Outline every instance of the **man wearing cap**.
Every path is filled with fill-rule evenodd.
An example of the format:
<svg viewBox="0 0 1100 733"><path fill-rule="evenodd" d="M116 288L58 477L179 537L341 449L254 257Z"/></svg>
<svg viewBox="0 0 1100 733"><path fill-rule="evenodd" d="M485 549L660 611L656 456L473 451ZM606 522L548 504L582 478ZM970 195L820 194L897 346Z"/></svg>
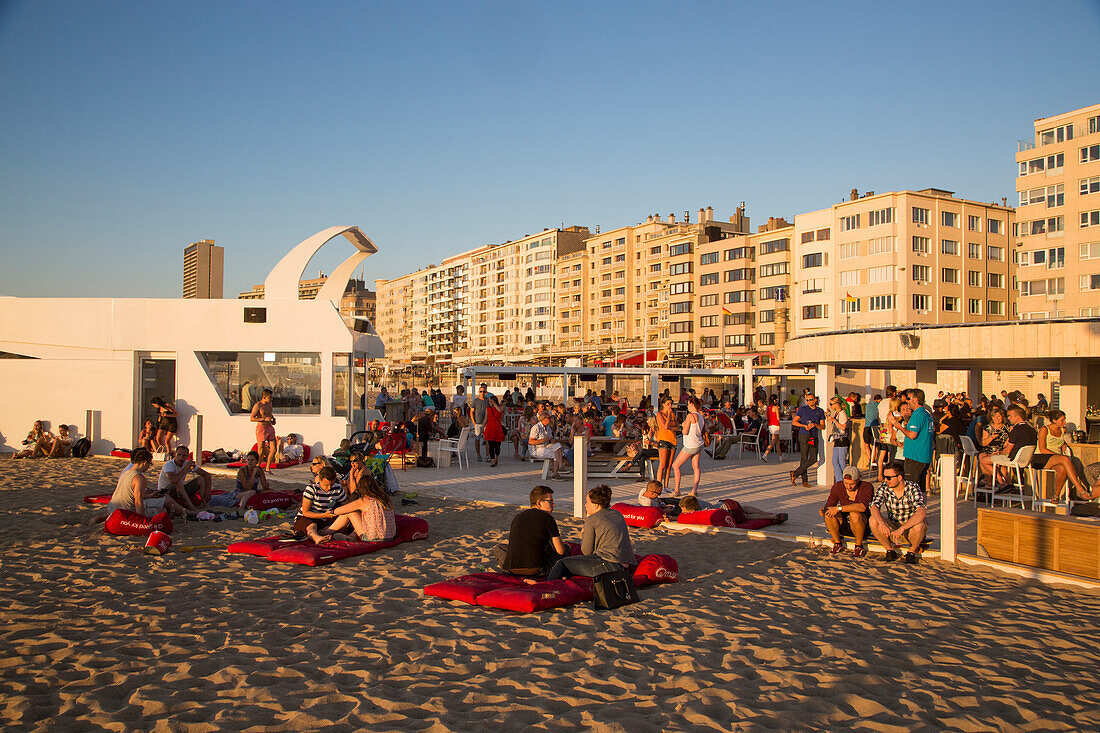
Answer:
<svg viewBox="0 0 1100 733"><path fill-rule="evenodd" d="M833 540L832 554L839 554L844 548L842 535L852 536L856 542L852 553L856 557L863 557L866 553L864 544L868 529L868 511L874 492L873 486L868 482L861 480L859 470L853 466L849 466L844 469L841 480L832 486L825 506L819 511Z"/></svg>

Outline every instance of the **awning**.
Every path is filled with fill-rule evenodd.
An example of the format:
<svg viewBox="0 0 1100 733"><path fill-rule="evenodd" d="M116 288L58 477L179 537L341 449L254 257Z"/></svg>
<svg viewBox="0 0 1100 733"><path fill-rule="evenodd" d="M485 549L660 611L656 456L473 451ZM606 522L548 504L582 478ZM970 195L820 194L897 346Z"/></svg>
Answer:
<svg viewBox="0 0 1100 733"><path fill-rule="evenodd" d="M659 360L659 350L654 349L649 351L639 350L618 355L611 359L594 359L592 363L596 366L644 366L646 362L655 362Z"/></svg>

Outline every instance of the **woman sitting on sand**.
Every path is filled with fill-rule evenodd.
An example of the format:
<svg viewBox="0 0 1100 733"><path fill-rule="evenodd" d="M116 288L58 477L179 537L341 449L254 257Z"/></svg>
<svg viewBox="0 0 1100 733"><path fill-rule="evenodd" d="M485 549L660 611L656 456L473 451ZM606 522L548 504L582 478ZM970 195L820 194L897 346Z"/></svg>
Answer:
<svg viewBox="0 0 1100 733"><path fill-rule="evenodd" d="M330 527L331 531L336 532L346 527L349 522L360 541L369 542L390 541L396 536L396 527L391 498L383 487L366 469L361 455L357 454L352 457L352 467L349 476L349 487L354 500L335 509L336 520Z"/></svg>
<svg viewBox="0 0 1100 733"><path fill-rule="evenodd" d="M36 420L33 424L32 428L23 442L23 449L14 454L13 458L17 459L38 457L40 455L45 456L49 447L52 445L53 438L51 434L43 428L43 424L41 420Z"/></svg>
<svg viewBox="0 0 1100 733"><path fill-rule="evenodd" d="M148 450L151 453L157 452L158 448L156 441L157 432L152 419L147 419L138 437L138 447Z"/></svg>

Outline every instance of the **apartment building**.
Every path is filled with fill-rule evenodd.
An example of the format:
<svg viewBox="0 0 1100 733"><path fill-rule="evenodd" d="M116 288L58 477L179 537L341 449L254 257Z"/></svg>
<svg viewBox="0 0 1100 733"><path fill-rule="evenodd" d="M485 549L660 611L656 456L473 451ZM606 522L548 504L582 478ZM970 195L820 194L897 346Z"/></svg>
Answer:
<svg viewBox="0 0 1100 733"><path fill-rule="evenodd" d="M373 324L376 319L376 312L377 302L376 293L367 288L365 281L355 278L350 278L341 301L339 309L343 315L367 318ZM327 276L320 272L318 277L299 280L298 299L303 300L314 300L321 288L327 280ZM253 286L251 290L239 293L238 299L263 299L265 294L265 288L263 284Z"/></svg>
<svg viewBox="0 0 1100 733"><path fill-rule="evenodd" d="M1035 120L1033 139L1019 142L1016 158L1018 170L1016 187L1018 194L1017 224L1013 227L1014 261L1017 266L1017 312L1021 319L1073 316L1100 316L1100 103L1052 117Z"/></svg>
<svg viewBox="0 0 1100 733"><path fill-rule="evenodd" d="M411 364L413 356L413 333L417 330L411 320L411 316L414 282L417 272L397 278L375 280L378 302L377 317L374 328L385 346L385 361L391 365L396 366Z"/></svg>
<svg viewBox="0 0 1100 733"><path fill-rule="evenodd" d="M899 324L928 324L996 321L1010 318L1012 298L1009 245L1015 213L1008 205L957 199L952 192L941 189L881 193L852 191L849 199L827 209L796 216L792 234L791 335Z"/></svg>
<svg viewBox="0 0 1100 733"><path fill-rule="evenodd" d="M216 245L213 239L203 239L187 246L184 251L182 296L187 299L221 299L223 294L224 248Z"/></svg>

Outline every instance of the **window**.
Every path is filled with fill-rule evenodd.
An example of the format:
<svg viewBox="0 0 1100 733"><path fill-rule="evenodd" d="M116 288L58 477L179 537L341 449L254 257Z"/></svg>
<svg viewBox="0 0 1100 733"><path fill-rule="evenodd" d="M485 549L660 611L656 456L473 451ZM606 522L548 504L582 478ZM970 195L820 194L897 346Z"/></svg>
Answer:
<svg viewBox="0 0 1100 733"><path fill-rule="evenodd" d="M1064 294L1064 278L1050 278L1020 282L1020 295L1024 297L1037 295L1056 296Z"/></svg>
<svg viewBox="0 0 1100 733"><path fill-rule="evenodd" d="M751 325L752 314L747 312L743 312L739 313L724 314L724 325Z"/></svg>
<svg viewBox="0 0 1100 733"><path fill-rule="evenodd" d="M717 315L709 315L707 316L702 316L700 319L700 327L715 327L719 325L719 319Z"/></svg>
<svg viewBox="0 0 1100 733"><path fill-rule="evenodd" d="M717 306L719 302L719 298L717 294L701 295L700 298L700 307L708 307Z"/></svg>
<svg viewBox="0 0 1100 733"><path fill-rule="evenodd" d="M759 312L759 323L771 323L775 322L775 309L770 309L768 310L763 310Z"/></svg>
<svg viewBox="0 0 1100 733"><path fill-rule="evenodd" d="M968 257L971 259L981 259L981 245L973 243L969 243L968 246Z"/></svg>
<svg viewBox="0 0 1100 733"><path fill-rule="evenodd" d="M1080 163L1086 163L1100 160L1100 144L1089 146L1080 148Z"/></svg>
<svg viewBox="0 0 1100 733"><path fill-rule="evenodd" d="M670 333L691 333L693 330L693 321L681 321L679 322L671 322L669 330Z"/></svg>
<svg viewBox="0 0 1100 733"><path fill-rule="evenodd" d="M1079 281L1079 289L1082 291L1089 291L1100 290L1100 274L1094 275L1081 275Z"/></svg>
<svg viewBox="0 0 1100 733"><path fill-rule="evenodd" d="M957 256L959 253L959 242L952 240L941 240L941 250L943 254Z"/></svg>
<svg viewBox="0 0 1100 733"><path fill-rule="evenodd" d="M1080 224L1081 228L1100 226L1100 210L1080 212Z"/></svg>
<svg viewBox="0 0 1100 733"><path fill-rule="evenodd" d="M246 413L241 404L241 386L251 384L253 396L258 401L260 390L278 385L279 389L272 402L273 413L277 415L321 415L321 354L314 352L200 352L216 389L231 413ZM340 397L340 383L347 384L347 359L334 363L334 388ZM338 402L334 407L336 416L342 415L346 406Z"/></svg>
<svg viewBox="0 0 1100 733"><path fill-rule="evenodd" d="M759 276L762 278L776 275L787 274L789 271L789 262L781 262L768 265L761 265L759 268Z"/></svg>
<svg viewBox="0 0 1100 733"><path fill-rule="evenodd" d="M779 298L781 291L786 290L781 286L774 286L770 287L765 287L760 289L760 300L771 300Z"/></svg>
<svg viewBox="0 0 1100 733"><path fill-rule="evenodd" d="M941 213L942 226L957 228L959 225L959 214L956 212L949 212L945 211Z"/></svg>
<svg viewBox="0 0 1100 733"><path fill-rule="evenodd" d="M917 282L930 282L930 266L918 265L914 265L912 268L912 279Z"/></svg>
<svg viewBox="0 0 1100 733"><path fill-rule="evenodd" d="M802 255L802 268L809 268L820 267L824 265L824 253L814 253L810 254Z"/></svg>
<svg viewBox="0 0 1100 733"><path fill-rule="evenodd" d="M912 207L912 219L913 223L927 225L930 223L930 209L917 207Z"/></svg>
<svg viewBox="0 0 1100 733"><path fill-rule="evenodd" d="M926 313L930 311L931 301L931 295L915 294L912 297L913 309L919 312Z"/></svg>
<svg viewBox="0 0 1100 733"><path fill-rule="evenodd" d="M758 342L760 346L771 346L775 345L775 333L771 332L769 333L763 333L759 334L759 342Z"/></svg>
<svg viewBox="0 0 1100 733"><path fill-rule="evenodd" d="M1022 176L1044 171L1056 171L1064 167L1064 154L1059 153L1049 156L1041 157L1020 163L1020 168L1019 175Z"/></svg>
<svg viewBox="0 0 1100 733"><path fill-rule="evenodd" d="M682 301L670 303L670 313L674 314L689 313L692 311L692 301Z"/></svg>
<svg viewBox="0 0 1100 733"><path fill-rule="evenodd" d="M892 310L894 307L894 295L890 294L890 295L873 296L868 299L868 310L871 311Z"/></svg>
<svg viewBox="0 0 1100 733"><path fill-rule="evenodd" d="M895 251L895 236L888 236L869 239L867 243L867 256L885 253Z"/></svg>
<svg viewBox="0 0 1100 733"><path fill-rule="evenodd" d="M670 256L676 256L690 254L692 250L691 242L684 242L670 246Z"/></svg>
<svg viewBox="0 0 1100 733"><path fill-rule="evenodd" d="M856 241L839 245L839 258L842 260L856 258L860 256L860 242Z"/></svg>
<svg viewBox="0 0 1100 733"><path fill-rule="evenodd" d="M616 263L620 262L624 262L626 258L626 254L620 254L616 255L614 260Z"/></svg>
<svg viewBox="0 0 1100 733"><path fill-rule="evenodd" d="M671 295L689 293L693 292L693 284L690 280L686 282L676 283L669 285L669 291Z"/></svg>
<svg viewBox="0 0 1100 733"><path fill-rule="evenodd" d="M817 278L815 279L808 279L803 281L802 286L802 294L823 292L825 282L825 278Z"/></svg>
<svg viewBox="0 0 1100 733"><path fill-rule="evenodd" d="M830 240L831 230L830 228L823 228L816 231L816 237L817 241L826 241Z"/></svg>
<svg viewBox="0 0 1100 733"><path fill-rule="evenodd" d="M717 284L719 281L719 273L707 273L700 276L700 282L701 286L705 286Z"/></svg>
<svg viewBox="0 0 1100 733"><path fill-rule="evenodd" d="M1064 204L1064 184L1058 184L1049 186L1036 188L1019 192L1020 206L1035 204L1046 204L1047 208L1052 208L1056 206L1060 206Z"/></svg>
<svg viewBox="0 0 1100 733"><path fill-rule="evenodd" d="M1004 275L1000 273L988 273L986 277L987 283L987 287L992 288L1004 288Z"/></svg>
<svg viewBox="0 0 1100 733"><path fill-rule="evenodd" d="M719 336L709 336L707 337L703 337L700 339L701 347L704 348L717 348L719 345Z"/></svg>
<svg viewBox="0 0 1100 733"><path fill-rule="evenodd" d="M1002 234L1002 221L993 219L987 219L987 225L988 233L993 234Z"/></svg>
<svg viewBox="0 0 1100 733"><path fill-rule="evenodd" d="M693 346L691 341L671 341L669 344L669 350L671 353L684 354L689 354L693 353Z"/></svg>
<svg viewBox="0 0 1100 733"><path fill-rule="evenodd" d="M610 265L612 261L612 257L604 257L606 258L602 258L601 263L604 265Z"/></svg>
<svg viewBox="0 0 1100 733"><path fill-rule="evenodd" d="M827 317L827 305L811 305L802 307L802 318L805 320L822 319Z"/></svg>
<svg viewBox="0 0 1100 733"><path fill-rule="evenodd" d="M976 299L972 298L968 300L968 313L972 315L982 315L982 303L981 299Z"/></svg>
<svg viewBox="0 0 1100 733"><path fill-rule="evenodd" d="M987 302L988 308L988 315L997 315L1004 316L1004 301L991 300Z"/></svg>
<svg viewBox="0 0 1100 733"><path fill-rule="evenodd" d="M617 247L625 245L625 237L621 238L617 238L615 241L615 246Z"/></svg>
<svg viewBox="0 0 1100 733"><path fill-rule="evenodd" d="M868 269L868 283L872 284L886 282L892 282L894 279L894 265L885 265L883 266L873 267Z"/></svg>
<svg viewBox="0 0 1100 733"><path fill-rule="evenodd" d="M1044 146L1051 144L1064 142L1073 139L1073 124L1069 124L1045 130L1039 133L1039 144Z"/></svg>
<svg viewBox="0 0 1100 733"><path fill-rule="evenodd" d="M692 262L689 261L670 265L669 272L670 276L673 276L685 274L690 274L692 271Z"/></svg>
<svg viewBox="0 0 1100 733"><path fill-rule="evenodd" d="M1047 234L1064 231L1064 217L1060 216L1044 219L1040 219L1030 222L1030 235ZM1024 235L1028 233L1025 222L1025 228Z"/></svg>
<svg viewBox="0 0 1100 733"><path fill-rule="evenodd" d="M782 238L784 239L771 240L760 244L759 249L759 253L762 255L782 251L789 251L790 238Z"/></svg>
<svg viewBox="0 0 1100 733"><path fill-rule="evenodd" d="M974 215L968 215L968 231L979 232L981 231L981 217Z"/></svg>
<svg viewBox="0 0 1100 733"><path fill-rule="evenodd" d="M1058 248L1052 248L1047 250L1047 254L1046 261L1048 269L1059 269L1065 266L1065 247L1060 247Z"/></svg>
<svg viewBox="0 0 1100 733"><path fill-rule="evenodd" d="M700 257L700 265L707 265L717 263L719 260L719 254L716 250L715 252L703 253Z"/></svg>
<svg viewBox="0 0 1100 733"><path fill-rule="evenodd" d="M883 224L888 224L893 222L893 218L894 209L891 207L872 211L868 213L868 226L873 226Z"/></svg>
<svg viewBox="0 0 1100 733"><path fill-rule="evenodd" d="M1080 245L1079 257L1081 260L1100 259L1100 242L1093 242L1091 243L1085 243Z"/></svg>
<svg viewBox="0 0 1100 733"><path fill-rule="evenodd" d="M618 287L620 288L616 288L614 294L617 296L621 296L625 295L625 287Z"/></svg>
<svg viewBox="0 0 1100 733"><path fill-rule="evenodd" d="M1004 261L1004 248L990 245L991 246L987 246L987 259L991 261Z"/></svg>
<svg viewBox="0 0 1100 733"><path fill-rule="evenodd" d="M861 276L861 270L855 270L841 271L839 280L842 287L852 286L860 284Z"/></svg>
<svg viewBox="0 0 1100 733"><path fill-rule="evenodd" d="M1100 192L1100 176L1093 176L1093 177L1080 180L1080 194L1082 196Z"/></svg>
<svg viewBox="0 0 1100 733"><path fill-rule="evenodd" d="M860 301L858 298L851 300L847 300L846 298L840 300L840 314L848 314L860 312Z"/></svg>
<svg viewBox="0 0 1100 733"><path fill-rule="evenodd" d="M930 253L930 238L915 236L912 239L912 248L913 252L926 255Z"/></svg>
<svg viewBox="0 0 1100 733"><path fill-rule="evenodd" d="M752 290L741 290L739 291L729 291L724 294L724 303L728 304L739 303L752 303Z"/></svg>
<svg viewBox="0 0 1100 733"><path fill-rule="evenodd" d="M738 259L742 259L751 258L752 254L752 249L749 247L737 247L739 248L727 249L724 253L724 259L727 261Z"/></svg>
<svg viewBox="0 0 1100 733"><path fill-rule="evenodd" d="M968 285L971 287L981 287L982 273L979 271L970 270L968 273Z"/></svg>
<svg viewBox="0 0 1100 733"><path fill-rule="evenodd" d="M740 347L751 348L751 341L749 336L745 334L734 334L725 336L725 345L728 347Z"/></svg>
<svg viewBox="0 0 1100 733"><path fill-rule="evenodd" d="M1088 132L1087 134L1094 134L1100 131L1100 116L1099 116L1089 118L1087 122Z"/></svg>
<svg viewBox="0 0 1100 733"><path fill-rule="evenodd" d="M730 282L746 280L752 280L754 275L753 268L739 268L741 269L727 270L724 274L724 282ZM781 263L785 265L787 263Z"/></svg>
<svg viewBox="0 0 1100 733"><path fill-rule="evenodd" d="M662 249L659 245L650 248L650 255L657 255L661 254Z"/></svg>
<svg viewBox="0 0 1100 733"><path fill-rule="evenodd" d="M860 228L860 214L856 214L851 216L841 217L839 229L841 232Z"/></svg>
<svg viewBox="0 0 1100 733"><path fill-rule="evenodd" d="M954 284L958 284L959 280L959 270L954 268L941 268L941 279L943 283Z"/></svg>
<svg viewBox="0 0 1100 733"><path fill-rule="evenodd" d="M807 232L803 232L801 236L801 243L810 243L814 241L814 231L809 231Z"/></svg>

